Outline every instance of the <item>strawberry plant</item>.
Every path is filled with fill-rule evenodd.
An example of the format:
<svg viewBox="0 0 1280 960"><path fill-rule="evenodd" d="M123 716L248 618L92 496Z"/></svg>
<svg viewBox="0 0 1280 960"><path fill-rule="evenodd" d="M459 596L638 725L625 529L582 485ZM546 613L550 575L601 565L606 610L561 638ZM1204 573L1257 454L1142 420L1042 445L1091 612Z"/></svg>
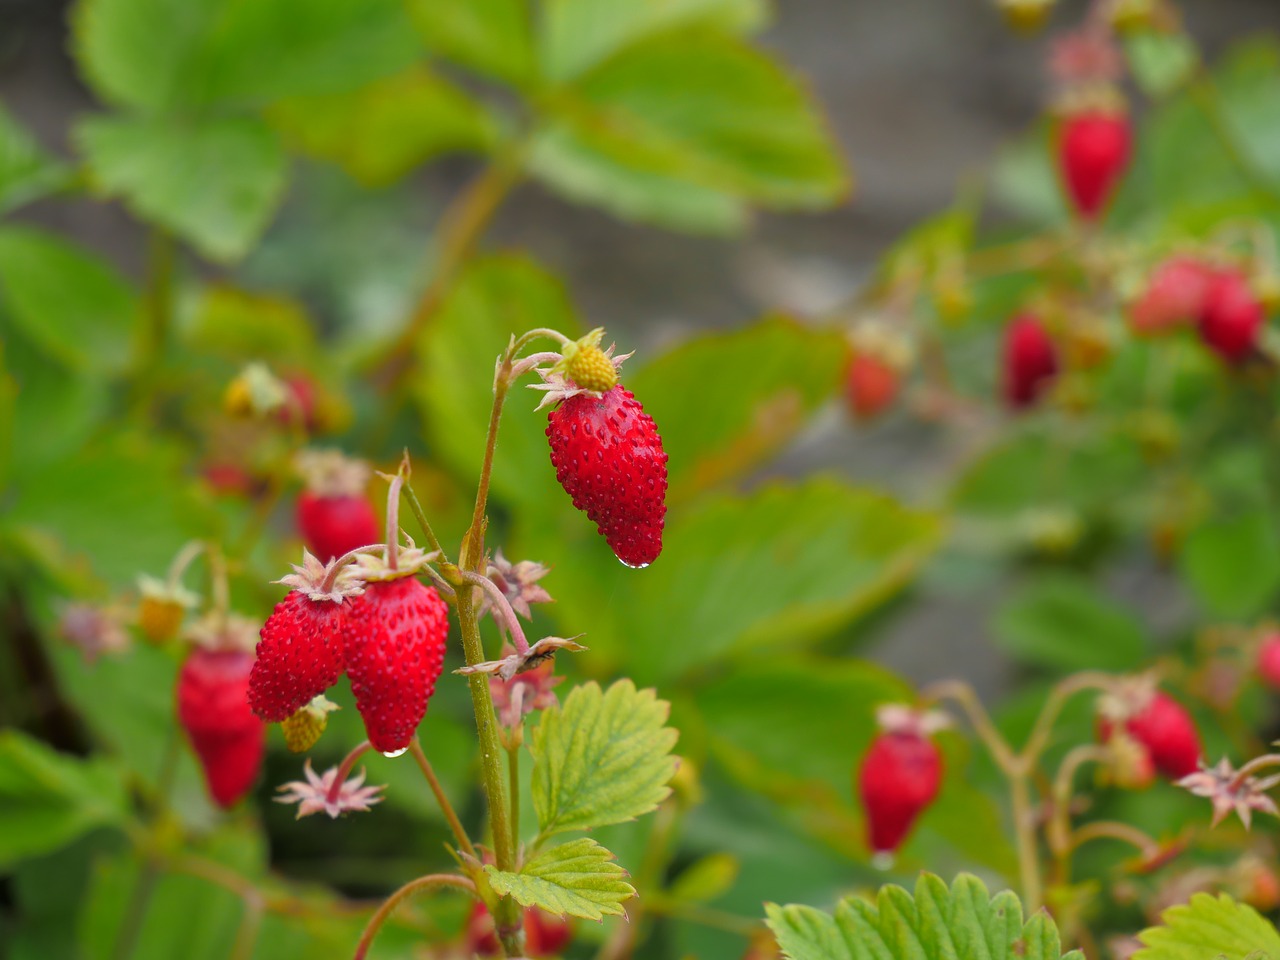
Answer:
<svg viewBox="0 0 1280 960"><path fill-rule="evenodd" d="M581 206L644 231L732 237L763 212L798 215L844 204L854 181L804 72L759 36L773 14L760 0L253 0L73 0L66 49L93 102L55 150L0 106L0 954L3 958L677 958L1280 958L1275 691L1280 682L1279 338L1280 46L1257 35L1206 58L1173 0L972 0L971 16L1007 22L1046 66L1044 107L944 209L892 243L843 303L670 337L600 308L552 274L547 232L515 251L498 225L536 188L554 218ZM114 212L132 231L119 251L50 225L89 205Z"/></svg>

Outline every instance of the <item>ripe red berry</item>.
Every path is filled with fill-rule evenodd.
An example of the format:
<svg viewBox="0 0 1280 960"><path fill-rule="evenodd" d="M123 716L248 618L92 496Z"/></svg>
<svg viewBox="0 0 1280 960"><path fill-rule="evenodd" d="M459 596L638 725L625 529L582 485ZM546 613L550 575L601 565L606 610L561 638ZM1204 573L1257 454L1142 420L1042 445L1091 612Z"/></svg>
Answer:
<svg viewBox="0 0 1280 960"><path fill-rule="evenodd" d="M1280 690L1280 631L1273 630L1264 635L1258 649L1256 657L1256 668L1262 681L1273 689Z"/></svg>
<svg viewBox="0 0 1280 960"><path fill-rule="evenodd" d="M369 581L360 602L349 614L345 648L346 671L372 747L382 753L395 753L407 749L425 712L442 669L448 628L447 605L435 589L408 575L394 579Z"/></svg>
<svg viewBox="0 0 1280 960"><path fill-rule="evenodd" d="M1131 305L1129 313L1130 326L1136 334L1150 336L1169 332L1177 327L1195 322L1201 315L1214 274L1213 269L1203 261L1189 256L1174 256L1163 262L1152 274L1142 295Z"/></svg>
<svg viewBox="0 0 1280 960"><path fill-rule="evenodd" d="M846 376L846 396L854 415L860 419L870 419L884 411L896 398L900 382L899 371L889 363L873 354L865 352L856 352L849 365Z"/></svg>
<svg viewBox="0 0 1280 960"><path fill-rule="evenodd" d="M1208 285L1199 319L1199 333L1203 342L1226 361L1233 364L1240 363L1254 353L1265 318L1265 308L1252 290L1246 277L1236 270L1225 270L1217 273Z"/></svg>
<svg viewBox="0 0 1280 960"><path fill-rule="evenodd" d="M282 722L334 684L345 668L345 634L354 612L365 603L360 595L341 599L314 599L302 590L294 590L278 603L262 627L248 690L248 700L257 715L268 722Z"/></svg>
<svg viewBox="0 0 1280 960"><path fill-rule="evenodd" d="M1023 409L1036 404L1059 371L1058 349L1038 319L1030 314L1023 314L1014 318L1005 329L1003 352L1003 391L1007 404L1014 409Z"/></svg>
<svg viewBox="0 0 1280 960"><path fill-rule="evenodd" d="M568 920L534 907L530 907L523 910L523 924L525 936L525 954L534 960L559 956L572 938L572 927ZM465 933L465 948L468 955L477 955L481 957L496 957L502 955L493 920L483 903L477 902L473 907Z"/></svg>
<svg viewBox="0 0 1280 960"><path fill-rule="evenodd" d="M874 854L893 853L902 845L918 817L935 799L939 789L943 770L943 761L936 746L917 731L884 731L875 738L862 762L858 779L860 797L867 816L868 843Z"/></svg>
<svg viewBox="0 0 1280 960"><path fill-rule="evenodd" d="M1122 113L1088 110L1073 115L1063 120L1058 146L1058 161L1066 191L1077 213L1087 219L1096 219L1108 203L1129 162L1132 136L1128 117Z"/></svg>
<svg viewBox="0 0 1280 960"><path fill-rule="evenodd" d="M176 696L178 717L200 761L209 793L220 807L229 808L251 789L261 765L265 743L265 726L250 708L247 695L253 656L245 651L195 648L186 659L179 673Z"/></svg>
<svg viewBox="0 0 1280 960"><path fill-rule="evenodd" d="M352 495L324 496L305 491L298 498L296 515L297 525L308 550L324 561L331 560L359 547L377 542L379 537L379 520L371 504L362 496Z"/></svg>
<svg viewBox="0 0 1280 960"><path fill-rule="evenodd" d="M1165 693L1158 690L1125 720L1124 727L1133 739L1145 747L1158 771L1171 779L1179 779L1197 771L1202 754L1202 749L1198 731L1191 717L1184 707ZM1099 735L1104 741L1110 738L1113 727L1111 721L1104 717L1099 721Z"/></svg>
<svg viewBox="0 0 1280 960"><path fill-rule="evenodd" d="M577 508L586 512L620 560L631 567L643 567L653 562L661 552L667 482L666 455L654 424L630 391L618 384L597 398L586 392L571 395L550 412L546 433L557 478Z"/></svg>

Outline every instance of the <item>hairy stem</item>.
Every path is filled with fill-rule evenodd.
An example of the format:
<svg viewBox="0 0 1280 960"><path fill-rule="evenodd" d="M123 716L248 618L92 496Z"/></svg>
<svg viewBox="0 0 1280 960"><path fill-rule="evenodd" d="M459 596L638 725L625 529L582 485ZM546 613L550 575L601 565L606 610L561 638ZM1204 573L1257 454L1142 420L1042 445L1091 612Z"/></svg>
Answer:
<svg viewBox="0 0 1280 960"><path fill-rule="evenodd" d="M419 740L415 737L409 749L428 783L450 827L461 850L478 861L480 857L437 778Z"/></svg>
<svg viewBox="0 0 1280 960"><path fill-rule="evenodd" d="M1028 914L1040 909L1043 904L1042 884L1033 809L1031 799L1029 778L1026 773L1019 771L1010 781L1011 800L1017 846L1020 879L1024 904Z"/></svg>
<svg viewBox="0 0 1280 960"><path fill-rule="evenodd" d="M243 915L228 960L251 960L266 911L266 904L262 897L255 892L243 898Z"/></svg>
<svg viewBox="0 0 1280 960"><path fill-rule="evenodd" d="M1092 744L1082 744L1070 750L1059 767L1053 782L1050 818L1047 829L1049 846L1054 858L1055 879L1060 883L1069 882L1071 845L1070 804L1075 775L1088 763L1105 763L1110 757L1109 751L1100 746Z"/></svg>
<svg viewBox="0 0 1280 960"><path fill-rule="evenodd" d="M512 639L517 652L521 654L528 652L529 645L516 615L505 595L492 580L482 574L465 571L461 574L465 581L481 588L489 596L495 617L500 617Z"/></svg>
<svg viewBox="0 0 1280 960"><path fill-rule="evenodd" d="M343 760L339 766L326 798L328 805L336 804L339 798L342 786L354 766L355 762L365 753L372 749L371 743L366 739L352 749Z"/></svg>
<svg viewBox="0 0 1280 960"><path fill-rule="evenodd" d="M417 893L451 888L461 890L473 896L477 895L475 885L468 878L452 874L433 874L419 877L407 883L389 896L371 917L357 945L354 955L354 960L364 960L379 930L401 902Z"/></svg>
<svg viewBox="0 0 1280 960"><path fill-rule="evenodd" d="M418 523L431 550L439 553L442 559L447 559L444 549L426 517L425 513L410 483L403 484L402 493L408 502L410 509Z"/></svg>

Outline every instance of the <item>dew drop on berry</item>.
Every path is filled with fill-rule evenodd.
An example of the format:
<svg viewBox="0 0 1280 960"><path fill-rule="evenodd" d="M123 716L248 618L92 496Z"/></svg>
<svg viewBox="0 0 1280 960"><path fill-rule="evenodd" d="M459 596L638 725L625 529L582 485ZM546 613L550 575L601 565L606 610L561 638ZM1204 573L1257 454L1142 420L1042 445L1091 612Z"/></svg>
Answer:
<svg viewBox="0 0 1280 960"><path fill-rule="evenodd" d="M878 870L885 871L892 869L895 861L895 856L893 852L887 851L881 851L874 854L871 859L871 863L872 867Z"/></svg>
<svg viewBox="0 0 1280 960"><path fill-rule="evenodd" d="M383 756L389 759L397 758L407 752L408 746L397 750L386 752L387 751L381 752Z"/></svg>

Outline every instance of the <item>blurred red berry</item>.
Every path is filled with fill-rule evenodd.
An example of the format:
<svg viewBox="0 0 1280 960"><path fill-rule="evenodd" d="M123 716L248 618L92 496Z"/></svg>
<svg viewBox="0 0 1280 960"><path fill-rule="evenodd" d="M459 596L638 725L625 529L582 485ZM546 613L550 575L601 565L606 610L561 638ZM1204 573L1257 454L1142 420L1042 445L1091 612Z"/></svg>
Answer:
<svg viewBox="0 0 1280 960"><path fill-rule="evenodd" d="M1214 271L1208 264L1191 256L1174 256L1164 261L1152 274L1143 293L1131 306L1129 312L1130 327L1139 335L1158 335L1195 322L1203 311L1209 289L1214 279Z"/></svg>
<svg viewBox="0 0 1280 960"><path fill-rule="evenodd" d="M533 960L540 960L559 956L572 938L572 926L567 919L553 915L537 908L530 907L523 910L523 922L525 937L525 954ZM501 950L496 933L494 921L483 903L477 902L472 909L465 935L465 948L469 953L483 957L501 957Z"/></svg>
<svg viewBox="0 0 1280 960"><path fill-rule="evenodd" d="M1076 212L1086 219L1096 219L1108 204L1129 163L1132 137L1129 118L1123 113L1088 110L1071 115L1063 121L1059 132L1058 162L1067 194Z"/></svg>
<svg viewBox="0 0 1280 960"><path fill-rule="evenodd" d="M1280 631L1269 631L1264 636L1258 648L1256 659L1256 666L1259 676L1265 684L1276 690L1280 690Z"/></svg>
<svg viewBox="0 0 1280 960"><path fill-rule="evenodd" d="M244 651L194 648L179 672L176 695L178 719L189 737L199 760L210 795L220 807L230 808L247 793L257 778L264 754L265 726L250 708L247 693L254 656Z"/></svg>
<svg viewBox="0 0 1280 960"><path fill-rule="evenodd" d="M855 416L860 419L872 419L892 404L897 395L900 382L900 373L893 365L869 352L856 352L849 365L846 376L846 397Z"/></svg>
<svg viewBox="0 0 1280 960"><path fill-rule="evenodd" d="M1198 771L1203 751L1198 731L1192 718L1183 706L1162 691L1156 690L1137 710L1129 714L1124 723L1125 730L1148 751L1157 770L1171 779L1179 779ZM1102 717L1099 721L1099 736L1105 741L1110 739L1114 726L1112 718Z"/></svg>
<svg viewBox="0 0 1280 960"><path fill-rule="evenodd" d="M297 500L296 517L298 529L308 549L324 561L331 560L359 547L378 542L380 535L378 518L373 507L363 495L322 496L305 490Z"/></svg>
<svg viewBox="0 0 1280 960"><path fill-rule="evenodd" d="M1265 319L1265 308L1252 289L1247 278L1237 270L1225 270L1218 273L1208 285L1199 319L1199 333L1203 342L1229 364L1239 364L1254 353Z"/></svg>
<svg viewBox="0 0 1280 960"><path fill-rule="evenodd" d="M867 817L868 845L875 854L893 853L902 845L920 814L933 802L939 790L943 768L941 754L931 741L917 731L884 731L875 738L862 762L858 779L859 794Z"/></svg>
<svg viewBox="0 0 1280 960"><path fill-rule="evenodd" d="M1003 351L1003 392L1007 404L1014 409L1023 409L1034 405L1046 391L1059 371L1058 349L1037 317L1030 314L1023 314L1014 318L1005 329Z"/></svg>

